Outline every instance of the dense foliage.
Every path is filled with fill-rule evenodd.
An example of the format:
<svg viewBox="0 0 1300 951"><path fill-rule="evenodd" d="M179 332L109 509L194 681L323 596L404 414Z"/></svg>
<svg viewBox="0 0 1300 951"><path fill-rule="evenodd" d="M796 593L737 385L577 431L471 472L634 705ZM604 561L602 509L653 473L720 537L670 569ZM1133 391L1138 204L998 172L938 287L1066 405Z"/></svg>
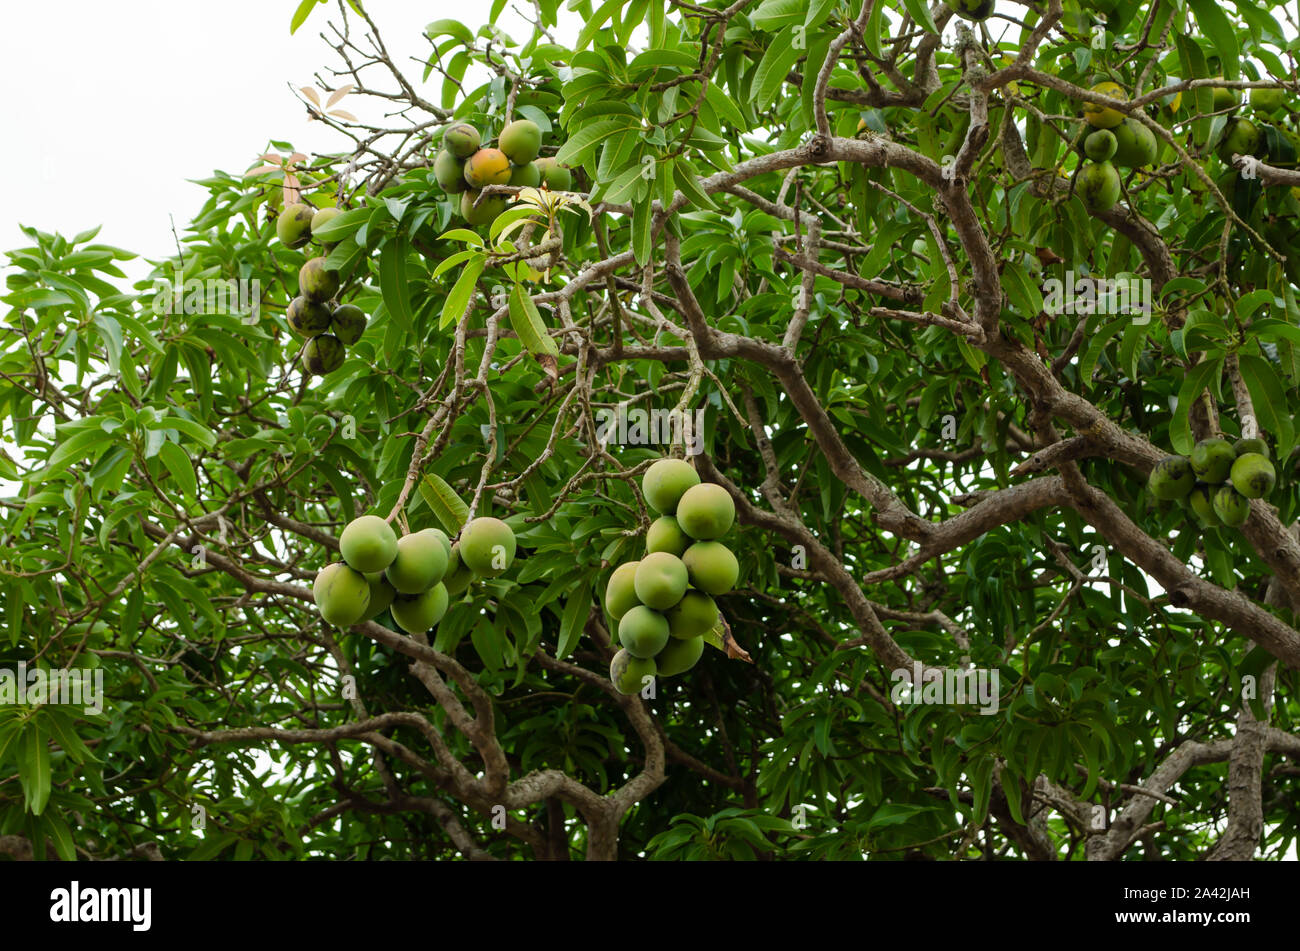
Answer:
<svg viewBox="0 0 1300 951"><path fill-rule="evenodd" d="M276 141L272 160L204 180L210 196L151 279L129 287L121 249L29 229L30 246L10 252L0 355L7 497L0 501L0 664L102 670L104 712L30 702L0 705L0 837L5 853L186 858L1109 858L1278 857L1296 846L1300 565L1293 416L1300 373L1294 87L1294 24L1251 0L1003 4L981 23L918 0L570 1L582 21L576 38L557 27L558 0L538 0L536 32L513 39L494 25L431 23L426 73L403 77L359 2L317 12L334 19L338 85L358 101L381 97L387 124L369 124L310 94L303 101L339 133L340 153L307 158ZM617 408L703 411L697 471L735 497L741 584L718 601L731 629L691 672L658 682L653 697L618 695L605 676L615 648L601 601L610 569L641 554L649 521L639 478L651 461L683 448L600 437ZM448 491L475 513L508 519L521 549L509 573L473 584L426 640L374 621L339 631L317 617L310 586L347 520L371 512L412 530L449 526ZM529 209L470 230L431 172L444 125L466 121L491 136L519 116L542 127L542 151L574 169L573 191L535 193ZM337 371L312 377L283 318L305 255L276 241L276 215L298 189L306 202L343 209L322 231L330 263L370 322ZM1240 529L1207 528L1145 488L1153 464L1207 436L1260 434L1271 444L1279 486ZM1085 102L1120 110L1159 140L1151 166L1124 170L1121 199L1105 209L1076 195ZM916 665L998 674L994 705L906 702L895 675ZM1064 312L1045 297L1078 277L1132 280L1149 295L1150 312ZM193 290L231 279L255 289L255 314L165 289L179 277ZM1217 147L1233 114L1267 125L1256 162ZM1251 108L1252 95L1291 82L1278 109ZM529 339L525 297L555 344ZM1123 101L1090 91L1104 79L1120 84ZM1214 93L1250 89L1242 106Z"/></svg>

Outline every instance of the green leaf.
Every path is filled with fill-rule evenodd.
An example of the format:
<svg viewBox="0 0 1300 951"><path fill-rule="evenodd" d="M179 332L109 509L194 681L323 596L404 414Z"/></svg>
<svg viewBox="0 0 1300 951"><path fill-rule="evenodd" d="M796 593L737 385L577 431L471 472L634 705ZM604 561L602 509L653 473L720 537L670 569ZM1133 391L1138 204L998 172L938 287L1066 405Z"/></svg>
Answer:
<svg viewBox="0 0 1300 951"><path fill-rule="evenodd" d="M453 537L459 534L469 517L469 507L448 483L435 473L426 473L419 485L421 496L448 533Z"/></svg>
<svg viewBox="0 0 1300 951"><path fill-rule="evenodd" d="M75 861L77 857L73 837L67 824L56 812L52 812L44 818L43 825L54 845L56 853L62 861Z"/></svg>
<svg viewBox="0 0 1300 951"><path fill-rule="evenodd" d="M44 469L33 475L33 479L38 477L42 481L47 481L67 468L75 462L89 460L98 456L99 452L91 453L91 448L99 444L112 442L114 438L113 434L104 432L102 429L97 428L76 433L58 445L52 453Z"/></svg>
<svg viewBox="0 0 1300 951"><path fill-rule="evenodd" d="M1031 280L1024 267L1018 261L1006 261L1001 276L1001 284L1009 299L1017 308L1019 316L1027 320L1035 319L1043 309L1043 299L1041 291L1037 284Z"/></svg>
<svg viewBox="0 0 1300 951"><path fill-rule="evenodd" d="M454 19L439 19L428 24L425 29L425 34L431 39L435 39L440 36L447 35L453 36L469 47L474 44L474 34L469 27Z"/></svg>
<svg viewBox="0 0 1300 951"><path fill-rule="evenodd" d="M486 258L486 254L480 254L468 263L450 292L445 299L439 322L439 329L443 329L458 322L465 313L475 289L477 279L484 269Z"/></svg>
<svg viewBox="0 0 1300 951"><path fill-rule="evenodd" d="M584 126L566 140L555 156L558 163L574 167L585 164L594 156L597 147L606 139L613 135L639 129L639 124L630 121L625 116L620 118L602 119Z"/></svg>
<svg viewBox="0 0 1300 951"><path fill-rule="evenodd" d="M591 16L583 28L579 33L574 48L574 52L584 50L606 22L613 14L619 10L625 0L606 0Z"/></svg>
<svg viewBox="0 0 1300 951"><path fill-rule="evenodd" d="M1249 329L1249 335L1268 340L1287 340L1300 345L1300 327L1280 320L1272 319L1254 321Z"/></svg>
<svg viewBox="0 0 1300 951"><path fill-rule="evenodd" d="M994 763L994 756L983 756L978 759L968 771L973 796L974 814L971 820L974 826L982 825L986 817L992 789L992 771Z"/></svg>
<svg viewBox="0 0 1300 951"><path fill-rule="evenodd" d="M481 252L473 248L469 248L459 251L445 258L438 264L433 273L434 278L440 277L445 272L459 266L466 261L476 256L481 256Z"/></svg>
<svg viewBox="0 0 1300 951"><path fill-rule="evenodd" d="M316 6L325 0L302 0L292 17L290 27L291 36L302 25Z"/></svg>
<svg viewBox="0 0 1300 951"><path fill-rule="evenodd" d="M313 239L332 244L336 244L356 233L362 225L369 221L373 213L373 209L368 207L348 210L333 218L312 232Z"/></svg>
<svg viewBox="0 0 1300 951"><path fill-rule="evenodd" d="M167 440L159 449L159 457L177 483L181 492L186 498L193 499L197 498L197 482L194 468L189 456L179 445Z"/></svg>
<svg viewBox="0 0 1300 951"><path fill-rule="evenodd" d="M26 811L39 816L44 810L51 792L51 768L48 744L39 723L31 721L23 732L20 742L17 764L20 784L24 792Z"/></svg>
<svg viewBox="0 0 1300 951"><path fill-rule="evenodd" d="M1189 0L1188 4L1193 11L1198 24L1217 49L1225 77L1231 79L1240 75L1240 50L1234 28L1221 7L1215 0Z"/></svg>
<svg viewBox="0 0 1300 951"><path fill-rule="evenodd" d="M674 159L673 170L673 178L689 203L706 210L717 210L718 206L708 194L701 187L689 162L682 158Z"/></svg>
<svg viewBox="0 0 1300 951"><path fill-rule="evenodd" d="M646 50L635 57L628 67L629 75L634 76L640 72L661 67L668 67L690 73L696 69L698 64L696 57L680 50L658 48Z"/></svg>
<svg viewBox="0 0 1300 951"><path fill-rule="evenodd" d="M574 591L566 605L562 619L556 652L556 659L563 659L569 655L577 644L583 630L584 624L592 607L590 580L589 578Z"/></svg>
<svg viewBox="0 0 1300 951"><path fill-rule="evenodd" d="M1263 358L1243 353L1238 358L1242 378L1250 394L1256 415L1262 429L1266 432L1271 433L1276 441L1279 460L1287 458L1294 443L1295 431L1289 404L1283 387L1271 363Z"/></svg>
<svg viewBox="0 0 1300 951"><path fill-rule="evenodd" d="M499 237L507 236L530 221L536 221L542 213L538 208L532 205L524 204L508 208L494 219L489 230L489 239L499 247Z"/></svg>
<svg viewBox="0 0 1300 951"><path fill-rule="evenodd" d="M651 242L653 213L651 200L646 200L637 203L633 210L632 227L632 236L634 256L639 266L644 266L650 259L652 251Z"/></svg>
<svg viewBox="0 0 1300 951"><path fill-rule="evenodd" d="M440 240L455 241L459 241L470 245L477 248L484 247L484 242L481 236L475 232L464 228L457 228L446 231L440 236Z"/></svg>
<svg viewBox="0 0 1300 951"><path fill-rule="evenodd" d="M1018 775L1008 766L1003 768L999 776L1000 783L1004 790L1009 813L1014 821L1023 825L1025 821L1021 807L1021 794Z"/></svg>
<svg viewBox="0 0 1300 951"><path fill-rule="evenodd" d="M903 0L904 6L915 22L924 27L928 32L937 34L939 31L930 13L929 6L924 0Z"/></svg>
<svg viewBox="0 0 1300 951"><path fill-rule="evenodd" d="M216 444L216 436L206 427L199 423L189 420L174 416L163 416L147 424L147 428L153 430L161 430L172 429L180 432L192 438L206 449L212 449Z"/></svg>
<svg viewBox="0 0 1300 951"><path fill-rule="evenodd" d="M553 337L549 333L532 298L523 289L522 285L515 284L509 297L508 312L510 323L525 349L535 355L547 354L558 357L559 349Z"/></svg>
<svg viewBox="0 0 1300 951"><path fill-rule="evenodd" d="M1210 383L1217 379L1223 363L1222 355L1215 358L1205 360L1187 372L1178 393L1177 403L1170 426L1170 439L1175 453L1186 455L1190 453L1194 443L1190 428L1190 407Z"/></svg>
<svg viewBox="0 0 1300 951"><path fill-rule="evenodd" d="M379 279L382 298L386 309L405 333L411 334L414 324L414 318L411 310L409 292L406 280L406 261L408 245L404 236L397 236L384 244L379 256Z"/></svg>
<svg viewBox="0 0 1300 951"><path fill-rule="evenodd" d="M771 39L753 75L751 86L751 103L755 109L761 111L771 104L793 66L798 60L801 52L793 42L793 28L787 28ZM805 81L815 82L815 77L806 77Z"/></svg>

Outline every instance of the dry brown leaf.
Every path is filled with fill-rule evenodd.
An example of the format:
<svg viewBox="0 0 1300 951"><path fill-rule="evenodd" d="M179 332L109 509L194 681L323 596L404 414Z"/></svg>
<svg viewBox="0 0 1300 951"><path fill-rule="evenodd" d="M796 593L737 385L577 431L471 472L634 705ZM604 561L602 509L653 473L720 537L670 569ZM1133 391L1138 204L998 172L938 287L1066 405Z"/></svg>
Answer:
<svg viewBox="0 0 1300 951"><path fill-rule="evenodd" d="M315 89L311 87L300 87L300 91L318 107L320 106L320 101L319 96Z"/></svg>
<svg viewBox="0 0 1300 951"><path fill-rule="evenodd" d="M732 633L731 627L724 615L719 615L723 628L723 647L728 659L738 659L753 664L754 662L750 654L737 643Z"/></svg>
<svg viewBox="0 0 1300 951"><path fill-rule="evenodd" d="M1046 265L1063 262L1065 260L1049 248L1037 247L1034 252L1042 264Z"/></svg>
<svg viewBox="0 0 1300 951"><path fill-rule="evenodd" d="M330 115L342 118L355 122L359 121L356 116L349 112L344 110L330 110Z"/></svg>
<svg viewBox="0 0 1300 951"><path fill-rule="evenodd" d="M542 366L551 382L552 385L558 381L558 363L555 357L548 353L536 354L536 359Z"/></svg>
<svg viewBox="0 0 1300 951"><path fill-rule="evenodd" d="M281 171L282 166L268 166L262 166L244 173L244 177L250 177L262 174Z"/></svg>
<svg viewBox="0 0 1300 951"><path fill-rule="evenodd" d="M326 108L333 105L346 95L354 88L354 84L349 83L334 91L325 103Z"/></svg>

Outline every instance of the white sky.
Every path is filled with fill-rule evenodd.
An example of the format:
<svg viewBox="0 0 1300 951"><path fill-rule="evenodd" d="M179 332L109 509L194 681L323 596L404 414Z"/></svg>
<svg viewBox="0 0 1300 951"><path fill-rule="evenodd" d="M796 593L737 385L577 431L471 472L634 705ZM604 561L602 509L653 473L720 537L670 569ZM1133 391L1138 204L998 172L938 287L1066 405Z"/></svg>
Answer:
<svg viewBox="0 0 1300 951"><path fill-rule="evenodd" d="M241 174L272 139L291 141L302 153L342 150L347 141L309 117L288 87L314 84L314 74L339 61L320 35L338 10L333 2L318 8L293 37L287 29L298 0L228 0L217 6L185 0L60 0L54 3L6 4L4 29L0 29L0 123L8 147L0 151L0 176L7 185L0 206L0 251L30 244L18 224L71 235L103 223L98 240L156 258L174 252L169 213L180 231L205 200L207 192L187 180L208 177L216 169ZM477 30L490 5L482 0L366 0L390 52L416 82L423 71L408 59L429 47L420 34L427 22L456 17ZM527 29L509 8L498 23L517 40L527 39ZM440 85L435 74L425 91L437 102ZM355 96L344 102L356 112Z"/></svg>

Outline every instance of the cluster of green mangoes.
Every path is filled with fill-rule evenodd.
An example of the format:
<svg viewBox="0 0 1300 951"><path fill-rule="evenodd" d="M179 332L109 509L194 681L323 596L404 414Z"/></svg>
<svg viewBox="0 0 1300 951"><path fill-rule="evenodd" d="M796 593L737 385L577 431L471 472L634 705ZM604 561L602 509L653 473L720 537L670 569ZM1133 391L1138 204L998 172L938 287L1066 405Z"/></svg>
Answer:
<svg viewBox="0 0 1300 951"><path fill-rule="evenodd" d="M338 539L342 561L328 565L317 574L312 591L322 619L341 628L378 617L387 609L398 627L410 634L425 633L445 616L451 597L461 594L476 577L495 577L505 572L513 561L517 545L513 530L503 521L490 517L474 518L464 527L454 545L441 529L429 528L398 537L387 520L369 514L350 521Z"/></svg>
<svg viewBox="0 0 1300 951"><path fill-rule="evenodd" d="M1183 500L1204 527L1240 526L1249 518L1250 510L1249 499L1265 498L1272 490L1277 479L1266 441L1258 438L1239 439L1235 444L1221 438L1209 438L1197 443L1189 456L1171 455L1160 460L1151 471L1148 486L1155 498L1168 501Z"/></svg>
<svg viewBox="0 0 1300 951"><path fill-rule="evenodd" d="M1217 145L1217 154L1223 162L1230 163L1234 153L1253 156L1278 164L1294 164L1294 154L1284 154L1279 151L1270 152L1268 130L1275 132L1272 141L1277 145L1282 146L1282 139L1287 139L1293 153L1298 143L1292 131L1280 125L1272 125L1264 120L1280 121L1289 114L1286 92L1282 89L1272 88L1251 89L1249 103L1255 119L1230 114ZM1214 110L1218 112L1229 111L1234 113L1242 103L1240 90L1214 88Z"/></svg>
<svg viewBox="0 0 1300 951"><path fill-rule="evenodd" d="M1121 182L1117 167L1133 169L1149 166L1155 162L1158 150L1155 135L1145 125L1115 109L1087 101L1083 106L1083 119L1093 129L1083 138L1083 153L1089 162L1080 167L1074 189L1086 207L1093 211L1105 211L1113 207L1121 195ZM1092 91L1120 100L1127 99L1127 94L1121 86L1111 81L1104 81L1093 86Z"/></svg>
<svg viewBox="0 0 1300 951"><path fill-rule="evenodd" d="M539 125L527 119L520 119L507 124L498 136L496 147L483 147L480 133L474 126L464 123L453 124L443 132L441 148L434 161L434 175L441 188L450 195L460 195L460 213L470 225L490 224L507 206L506 196L494 195L479 201L480 191L489 185L511 185L525 187L541 187L543 183L552 191L566 191L572 188L572 174L568 168L557 163L554 158L539 157L542 135Z"/></svg>
<svg viewBox="0 0 1300 951"><path fill-rule="evenodd" d="M303 366L314 375L325 375L339 368L344 362L347 347L359 341L367 323L367 317L361 309L351 304L340 304L333 299L339 288L340 280L338 272L326 267L326 257L318 256L307 261L299 271L299 296L292 300L286 310L286 321L293 332L307 339L302 352ZM295 203L284 208L277 220L277 236L286 247L296 249L305 246L322 226L341 212L336 208L315 209L304 203Z"/></svg>
<svg viewBox="0 0 1300 951"><path fill-rule="evenodd" d="M1088 102L1083 104L1083 118L1092 129L1083 140L1083 153L1092 162L1081 167L1076 182L1076 192L1091 211L1104 211L1114 206L1121 193L1119 168L1137 169L1154 165L1158 154L1158 142L1153 132L1138 120L1110 107ZM1252 155L1274 161L1283 157L1269 152L1263 126L1248 118L1232 116L1227 120L1217 146L1217 154L1226 164L1234 153ZM1251 91L1250 104L1257 118L1275 117L1285 109L1285 95L1281 89L1257 89ZM1217 112L1234 110L1241 105L1240 92L1216 87L1213 91L1213 109ZM1116 82L1104 81L1093 86L1092 91L1120 100L1128 99L1127 91ZM1162 105L1174 112L1179 108L1182 92L1171 95ZM1229 186L1231 182L1220 182L1221 188ZM1235 178L1236 170L1230 170L1228 175Z"/></svg>
<svg viewBox="0 0 1300 951"><path fill-rule="evenodd" d="M646 531L646 555L639 561L623 563L612 573L605 592L604 607L616 624L620 648L610 665L610 678L618 692L629 695L640 691L645 677L672 676L693 668L704 651L704 635L719 623L719 610L713 598L731 591L739 578L739 564L734 554L719 540L733 525L736 507L728 492L719 485L702 482L692 466L682 460L662 459L652 464L643 477L642 490L647 504L660 515Z"/></svg>

